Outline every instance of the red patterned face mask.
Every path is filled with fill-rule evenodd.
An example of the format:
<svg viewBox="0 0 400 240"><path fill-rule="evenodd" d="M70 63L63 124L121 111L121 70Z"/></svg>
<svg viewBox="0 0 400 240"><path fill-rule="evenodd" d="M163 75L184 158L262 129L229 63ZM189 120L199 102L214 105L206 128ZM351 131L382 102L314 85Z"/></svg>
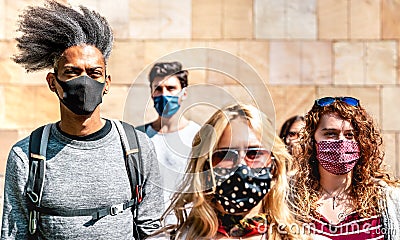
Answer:
<svg viewBox="0 0 400 240"><path fill-rule="evenodd" d="M358 160L360 156L360 150L359 145L357 142L349 140L330 140L328 141L321 141L317 143L317 158L322 167L329 172L336 175L342 175L347 173L351 171L354 167Z"/></svg>

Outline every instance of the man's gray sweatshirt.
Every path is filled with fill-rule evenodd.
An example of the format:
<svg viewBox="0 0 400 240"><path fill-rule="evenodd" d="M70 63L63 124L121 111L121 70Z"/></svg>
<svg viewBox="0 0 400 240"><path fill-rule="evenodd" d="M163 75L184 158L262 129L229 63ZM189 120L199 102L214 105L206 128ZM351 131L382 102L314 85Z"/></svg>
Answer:
<svg viewBox="0 0 400 240"><path fill-rule="evenodd" d="M97 140L89 141L74 140L65 136L52 123L47 150L47 161L42 202L42 206L64 210L94 208L119 204L131 199L131 189L124 161L124 155L119 134L113 121L111 129L104 137ZM3 214L1 234L1 239L28 239L28 212L25 188L27 182L29 165L28 154L29 136L14 145L10 152L7 163L5 181ZM103 217L92 225L84 226L91 220L91 216L68 217L52 216L41 214L38 226L39 238L44 239L133 239L133 215L130 208L117 215ZM159 170L156 155L151 140L144 134L137 131L143 164L144 185L143 190L144 198L138 209L138 224L139 232L147 234L159 228L159 219L164 209Z"/></svg>

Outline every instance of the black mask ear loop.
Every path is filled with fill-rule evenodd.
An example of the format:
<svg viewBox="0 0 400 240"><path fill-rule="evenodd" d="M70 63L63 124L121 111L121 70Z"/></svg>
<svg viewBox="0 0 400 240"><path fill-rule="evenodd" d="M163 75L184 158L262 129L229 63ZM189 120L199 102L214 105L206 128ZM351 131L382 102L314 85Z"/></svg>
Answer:
<svg viewBox="0 0 400 240"><path fill-rule="evenodd" d="M62 81L58 79L56 71L53 73L55 77L57 83L62 87L60 83ZM55 88L55 92L60 101L63 102L63 98L60 97L58 91L56 87Z"/></svg>
<svg viewBox="0 0 400 240"><path fill-rule="evenodd" d="M109 75L107 75L106 70L105 71L105 80L104 84L106 88L106 83L107 77L109 77ZM108 93L108 89L105 88L102 95L104 96L105 95Z"/></svg>
<svg viewBox="0 0 400 240"><path fill-rule="evenodd" d="M275 172L277 167L276 164L276 159L272 152L271 153L271 163L270 172L273 178L275 176Z"/></svg>
<svg viewBox="0 0 400 240"><path fill-rule="evenodd" d="M215 174L213 170L212 161L212 151L209 151L208 156L209 154L208 159L211 174L212 184L212 189L211 193L214 194L215 194L216 188Z"/></svg>

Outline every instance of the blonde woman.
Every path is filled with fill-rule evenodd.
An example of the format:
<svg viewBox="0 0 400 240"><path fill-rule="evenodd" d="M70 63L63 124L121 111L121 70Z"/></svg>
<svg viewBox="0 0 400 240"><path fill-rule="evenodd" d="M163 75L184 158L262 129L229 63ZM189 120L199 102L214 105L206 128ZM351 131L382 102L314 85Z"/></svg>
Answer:
<svg viewBox="0 0 400 240"><path fill-rule="evenodd" d="M299 239L303 238L293 230L294 220L285 202L288 183L286 176L286 163L290 160L290 156L280 138L276 134L272 124L263 113L253 106L238 104L217 111L204 125L194 138L193 144L192 157L187 168L185 178L179 192L175 195L171 205L166 213L174 212L177 218L177 224L167 226L166 231L172 239Z"/></svg>
<svg viewBox="0 0 400 240"><path fill-rule="evenodd" d="M293 205L299 217L309 224L309 229L316 239L330 239L339 240L350 239L354 240L379 239L400 239L399 221L400 217L400 194L397 183L383 170L383 162L382 139L378 129L370 116L360 104L359 100L352 97L325 97L317 100L306 116L306 124L300 140L301 152L296 156L301 166L294 179L293 196Z"/></svg>

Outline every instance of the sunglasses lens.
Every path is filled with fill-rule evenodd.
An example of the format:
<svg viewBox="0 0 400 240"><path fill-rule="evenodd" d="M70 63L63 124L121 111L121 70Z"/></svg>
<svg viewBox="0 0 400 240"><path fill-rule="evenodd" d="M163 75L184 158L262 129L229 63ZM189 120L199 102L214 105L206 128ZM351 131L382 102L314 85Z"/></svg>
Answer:
<svg viewBox="0 0 400 240"><path fill-rule="evenodd" d="M355 98L349 97L343 97L340 99L343 103L344 102L349 105L354 106L358 106L359 104L359 100Z"/></svg>
<svg viewBox="0 0 400 240"><path fill-rule="evenodd" d="M359 100L355 98L351 97L335 97L337 98L329 97L326 97L316 100L316 104L319 106L323 107L331 105L331 104L337 100L341 100L340 101L345 103L351 106L357 107L358 105L359 107Z"/></svg>
<svg viewBox="0 0 400 240"><path fill-rule="evenodd" d="M319 106L323 107L327 106L331 104L335 101L335 98L331 97L326 97L316 100L316 102Z"/></svg>
<svg viewBox="0 0 400 240"><path fill-rule="evenodd" d="M264 149L248 149L246 153L246 161L248 166L252 168L260 168L265 167L266 163L266 162L270 157L270 152Z"/></svg>
<svg viewBox="0 0 400 240"><path fill-rule="evenodd" d="M237 165L236 164L238 159L238 153L234 151L230 150L219 150L215 152L214 152L212 156L212 163L213 167L226 168L232 168Z"/></svg>
<svg viewBox="0 0 400 240"><path fill-rule="evenodd" d="M249 148L244 150L234 149L229 149L227 150L223 149L217 150L213 153L212 157L212 161L213 169L215 174L221 176L227 176L235 171L239 165L239 152L244 151L245 153L244 159L247 166L253 169L262 169L266 167L270 163L271 159L271 154L268 150L261 148Z"/></svg>

